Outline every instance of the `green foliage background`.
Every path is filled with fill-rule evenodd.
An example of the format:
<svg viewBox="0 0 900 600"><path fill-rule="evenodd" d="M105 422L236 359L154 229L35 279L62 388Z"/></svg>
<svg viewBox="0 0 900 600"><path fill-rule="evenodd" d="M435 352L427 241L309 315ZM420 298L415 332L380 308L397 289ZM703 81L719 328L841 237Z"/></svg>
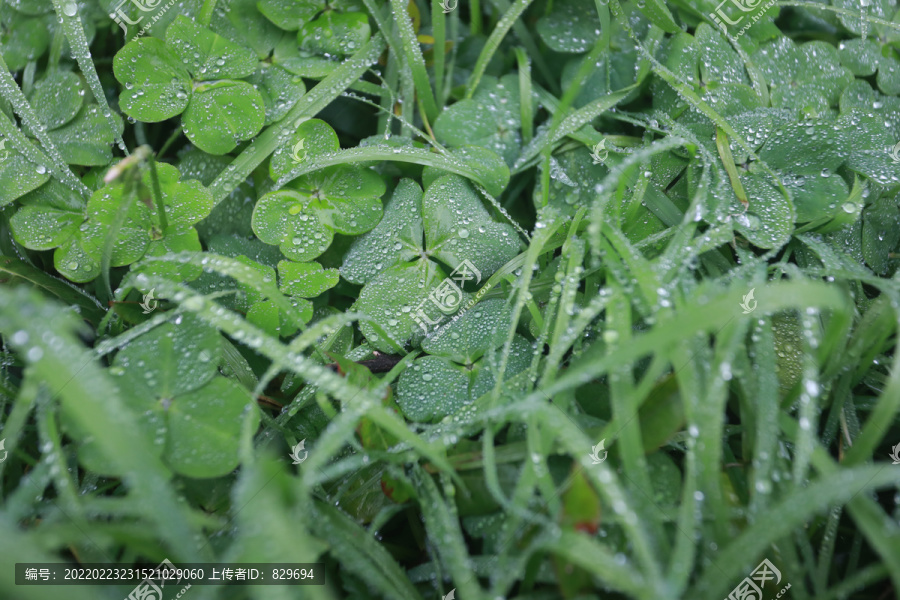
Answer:
<svg viewBox="0 0 900 600"><path fill-rule="evenodd" d="M191 587L190 599L371 598L566 598L723 598L765 558L782 573L763 593L769 599L788 583L794 599L886 598L900 590L900 465L900 358L895 349L900 313L900 8L895 0L823 0L716 4L715 0L471 0L454 5L411 0L179 0L172 2L1 0L0 10L0 358L0 598L51 598L62 588L15 585L13 563L318 562L322 586ZM458 310L428 328L415 315L465 265ZM74 586L63 592L72 599L123 598L131 586ZM296 465L287 457L300 442L306 458Z"/></svg>

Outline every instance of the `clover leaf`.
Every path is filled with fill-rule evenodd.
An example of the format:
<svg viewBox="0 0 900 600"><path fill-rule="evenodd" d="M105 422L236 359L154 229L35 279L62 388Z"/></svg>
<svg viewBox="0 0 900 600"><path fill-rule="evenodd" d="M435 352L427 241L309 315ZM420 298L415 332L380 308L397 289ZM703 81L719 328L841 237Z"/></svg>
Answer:
<svg viewBox="0 0 900 600"><path fill-rule="evenodd" d="M133 118L148 122L158 122L183 113L182 125L187 138L199 148L211 154L225 154L234 149L240 142L256 135L265 123L265 100L253 85L239 80L255 73L258 62L252 51L182 16L178 16L167 29L165 42L152 38L143 38L130 42L117 53L113 63L114 75L125 87L120 96L120 104L123 110Z"/></svg>
<svg viewBox="0 0 900 600"><path fill-rule="evenodd" d="M40 127L57 149L66 163L85 166L104 166L112 160L111 146L117 135L124 131L124 124L118 115L112 116L117 128L115 132L111 130L108 119L101 114L100 107L95 103L84 103L86 86L78 75L70 72L58 71L36 82L28 97L30 103L34 108ZM0 162L0 182L9 185L0 185L0 204L13 199L25 191L32 189L49 178L45 166L35 166L14 148L5 146L0 152L7 157ZM21 130L34 140L37 136L24 121Z"/></svg>
<svg viewBox="0 0 900 600"><path fill-rule="evenodd" d="M563 0L554 6L554 10L538 20L536 28L539 36L548 47L555 52L568 53L583 53L590 49L600 36L600 21L593 4L588 0Z"/></svg>
<svg viewBox="0 0 900 600"><path fill-rule="evenodd" d="M827 107L836 105L843 89L854 79L849 69L841 65L837 49L832 45L819 41L814 41L799 45L786 36L780 38L762 47L751 57L770 85L772 107L794 108L802 110L812 107L818 112Z"/></svg>
<svg viewBox="0 0 900 600"><path fill-rule="evenodd" d="M871 76L877 71L876 84L883 93L893 96L900 93L900 62L894 56L894 52L891 45L881 46L871 39L863 40L859 39L842 42L839 47L839 54L842 64L848 68L857 76Z"/></svg>
<svg viewBox="0 0 900 600"><path fill-rule="evenodd" d="M4 160L0 160L0 207L8 204L47 183L51 176L44 165L35 165L30 160L13 148L7 147L8 141L0 138L0 157L4 157ZM30 140L28 141L37 151L38 145Z"/></svg>
<svg viewBox="0 0 900 600"><path fill-rule="evenodd" d="M55 248L54 261L57 270L72 281L87 282L99 275L101 260L111 231L117 230L110 258L111 267L128 265L147 255L153 256L184 250L202 250L193 225L208 215L213 205L212 195L197 180L179 181L178 169L163 163L157 166L162 201L165 213L165 227L150 198L150 171L144 172L140 181L133 186L120 181L96 191L84 206L74 192L54 180L19 199L22 206L11 219L12 233L18 242L30 249L43 250ZM177 266L154 265L145 269L157 273L176 272L188 279L198 276L200 270L189 265Z"/></svg>
<svg viewBox="0 0 900 600"><path fill-rule="evenodd" d="M382 204L380 200L386 189L383 179L371 169L344 165L336 165L306 174L290 182L284 189L268 193L259 199L253 213L251 225L258 238L267 244L278 245L285 256L299 262L307 261L320 255L330 246L335 232L350 235L358 235L372 229L382 217ZM271 177L276 178L292 170L290 161L311 159L318 155L339 149L337 136L325 122L313 119L302 123L293 135L290 155L286 147L276 151L270 163Z"/></svg>
<svg viewBox="0 0 900 600"><path fill-rule="evenodd" d="M258 423L258 411L250 394L232 381L216 373L221 357L220 336L216 330L191 315L179 315L175 320L152 329L124 347L117 353L110 371L117 376L117 385L122 392L122 396L134 409L143 423L160 442L158 450L168 465L180 475L205 478L226 475L238 465L238 440L245 414L250 411L253 423Z"/></svg>
<svg viewBox="0 0 900 600"><path fill-rule="evenodd" d="M410 367L401 374L398 383L396 400L404 415L412 421L435 422L456 413L493 388L495 376L483 355L504 344L506 327L502 324L509 322L511 310L503 299L491 299L478 304L447 326L443 336L434 340L425 340L421 347L431 355L416 359ZM504 378L508 378L526 369L532 356L532 346L523 336L515 335ZM499 323L498 331L493 329Z"/></svg>
<svg viewBox="0 0 900 600"><path fill-rule="evenodd" d="M370 39L371 31L367 16L362 5L354 0L334 0L327 2L323 0L259 0L257 6L265 17L282 29L289 31L298 30L297 43L301 50L311 53L329 55L352 55Z"/></svg>
<svg viewBox="0 0 900 600"><path fill-rule="evenodd" d="M365 321L360 324L361 330L374 348L387 352L396 350L396 345L421 339L425 322L435 324L444 317L430 305L422 307L437 287L450 285L445 282L447 272L458 272L462 279L480 282L518 254L521 244L515 231L510 225L494 222L469 182L458 175L446 175L433 181L424 195L418 184L408 179L401 180L385 210L385 218L372 231L354 242L347 254L341 269L342 276L352 282L365 284L355 305L356 309L368 315L392 339L383 339L373 324ZM454 312L468 295L464 289L455 295L456 304L443 307ZM424 317L419 313L420 308L431 314Z"/></svg>
<svg viewBox="0 0 900 600"><path fill-rule="evenodd" d="M500 79L489 76L485 76L472 98L462 100L445 109L434 122L434 133L440 142L456 146L473 145L490 149L502 157L508 166L512 166L521 148L521 115L518 78L514 75L507 75ZM533 107L538 103L536 94Z"/></svg>
<svg viewBox="0 0 900 600"><path fill-rule="evenodd" d="M17 0L13 2L5 2L0 15L0 53L12 73L23 70L31 62L37 63L50 47L55 35L60 33L61 26L57 19L52 2L41 0ZM105 11L97 3L82 2L79 8L86 40L93 40L96 32L96 23L101 22L101 16ZM60 54L67 57L72 54L68 41L64 39L59 49Z"/></svg>
<svg viewBox="0 0 900 600"><path fill-rule="evenodd" d="M73 237L84 220L84 202L65 185L53 180L18 199L21 206L10 219L10 224L13 235L17 242L32 250L47 250L55 248Z"/></svg>
<svg viewBox="0 0 900 600"><path fill-rule="evenodd" d="M362 12L352 12L338 13L332 10L325 10L321 17L304 24L298 32L298 40L301 50L317 54L330 55L350 55L360 49L370 39L371 31L367 15Z"/></svg>
<svg viewBox="0 0 900 600"><path fill-rule="evenodd" d="M313 314L313 305L308 299L320 295L337 284L339 277L337 269L323 269L319 263L297 263L281 260L278 250L255 239L248 239L232 235L217 235L210 240L208 247L209 252L234 258L259 272L268 281L275 282L277 269L280 290L297 309L305 322L309 321ZM221 296L217 301L228 308L246 314L248 321L274 336L292 336L297 330L296 324L280 311L274 302L254 287L213 271L207 271L189 285L202 293L226 292L233 289L237 294Z"/></svg>

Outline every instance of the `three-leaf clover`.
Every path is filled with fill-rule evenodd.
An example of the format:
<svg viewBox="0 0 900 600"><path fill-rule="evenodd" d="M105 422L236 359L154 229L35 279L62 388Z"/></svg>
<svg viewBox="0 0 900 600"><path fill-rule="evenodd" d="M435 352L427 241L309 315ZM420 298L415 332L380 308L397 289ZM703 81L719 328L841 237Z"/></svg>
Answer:
<svg viewBox="0 0 900 600"><path fill-rule="evenodd" d="M151 171L144 171L139 181L133 184L123 181L115 182L95 192L84 206L71 190L54 180L19 199L22 206L10 220L13 235L18 242L29 249L46 250L55 248L54 263L58 271L74 282L87 282L99 276L103 254L109 252L110 267L129 265L145 256L158 256L171 252L202 250L194 225L209 214L214 202L208 190L197 180L179 181L179 171L174 167L160 162L157 167L164 217L158 211L151 194ZM187 280L199 275L198 267L154 265L154 272L178 273Z"/></svg>
<svg viewBox="0 0 900 600"><path fill-rule="evenodd" d="M373 347L385 352L396 351L396 345L421 337L425 323L440 320L430 305L422 309L432 312L425 320L419 314L419 308L439 286L448 286L447 275L465 265L471 282L475 270L481 276L473 282L480 283L519 253L522 244L511 225L494 222L469 182L458 175L445 175L433 181L424 194L418 184L408 179L401 180L385 210L385 216L375 229L354 242L346 256L341 269L342 277L354 283L365 284L354 307L367 315L391 338L383 339L372 322L361 321L360 328ZM458 304L467 296L464 289L461 297L456 298Z"/></svg>
<svg viewBox="0 0 900 600"><path fill-rule="evenodd" d="M253 212L251 224L254 232L262 242L278 246L286 257L301 262L315 258L328 249L335 233L358 235L372 229L381 219L383 209L380 198L386 190L383 179L371 169L345 165L337 165L315 171L294 179L283 189L265 194L258 202ZM273 179L277 179L296 166L292 155L300 140L304 142L302 160L314 160L316 156L339 150L339 143L335 132L323 121L312 119L301 124L287 145L274 153L270 163L270 171Z"/></svg>
<svg viewBox="0 0 900 600"><path fill-rule="evenodd" d="M234 258L259 272L266 281L275 282L277 270L280 291L287 296L306 323L313 317L313 304L307 299L316 297L336 285L340 276L337 269L324 269L318 262L300 263L282 260L279 251L254 239L250 240L233 235L219 235L212 238L207 246L209 252ZM217 301L224 306L245 314L249 322L274 336L292 336L297 330L296 324L280 311L275 302L254 286L233 279L210 270L191 283L191 287L205 293L235 290L238 294L221 296Z"/></svg>
<svg viewBox="0 0 900 600"><path fill-rule="evenodd" d="M147 332L121 349L116 355L110 370L123 399L134 411L143 427L150 431L157 442L155 450L175 472L188 477L207 478L225 476L238 465L238 439L248 412L251 430L259 423L259 414L252 396L235 382L216 373L222 356L220 335L215 329L188 313ZM79 459L100 472L107 472L88 439L79 450ZM70 430L78 431L77 424L68 423Z"/></svg>
<svg viewBox="0 0 900 600"><path fill-rule="evenodd" d="M264 125L266 116L264 98L251 83L240 80L253 74L257 67L257 58L252 51L223 37L187 18L179 15L167 30L165 42L155 38L142 38L127 44L115 56L113 68L116 79L126 87L119 96L121 109L135 119L147 122L159 122L183 113L182 125L187 138L199 148L211 154L224 154L234 149L240 142L256 135Z"/></svg>

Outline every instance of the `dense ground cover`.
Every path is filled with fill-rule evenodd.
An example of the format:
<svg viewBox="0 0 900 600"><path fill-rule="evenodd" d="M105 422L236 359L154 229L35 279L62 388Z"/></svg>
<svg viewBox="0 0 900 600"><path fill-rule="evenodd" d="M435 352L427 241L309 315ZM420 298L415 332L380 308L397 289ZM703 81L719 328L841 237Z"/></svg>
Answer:
<svg viewBox="0 0 900 600"><path fill-rule="evenodd" d="M896 1L509 0L333 0L1 0L0 25L0 598L124 598L136 585L17 585L13 563L315 563L316 586L166 585L161 600L332 598L451 599L891 598L900 588L900 357L895 350L900 314L900 9Z"/></svg>

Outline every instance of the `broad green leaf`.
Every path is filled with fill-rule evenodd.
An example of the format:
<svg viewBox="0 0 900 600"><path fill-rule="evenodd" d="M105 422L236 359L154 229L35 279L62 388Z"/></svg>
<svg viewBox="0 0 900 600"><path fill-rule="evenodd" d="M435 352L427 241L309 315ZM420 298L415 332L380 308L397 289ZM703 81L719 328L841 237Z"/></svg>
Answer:
<svg viewBox="0 0 900 600"><path fill-rule="evenodd" d="M778 133L770 138L759 154L760 158L774 169L786 169L793 173L805 175L818 174L824 170L833 171L849 156L847 150L841 147L841 138L836 135L834 123L826 119L816 119L810 121L788 124L781 126Z"/></svg>
<svg viewBox="0 0 900 600"><path fill-rule="evenodd" d="M157 167L160 189L165 210L168 227L183 228L190 227L209 215L214 203L208 190L198 180L184 179L176 168L166 163L158 163ZM152 185L152 179L150 169L143 172L142 179L143 185L149 190Z"/></svg>
<svg viewBox="0 0 900 600"><path fill-rule="evenodd" d="M871 23L863 23L860 18L862 8L858 0L832 0L831 5L845 9L847 13L839 13L837 16L840 23L848 30L854 34L860 35L865 27L871 34L873 27ZM891 0L866 0L865 9L865 15L868 17L874 17L889 21L891 20L893 10L892 9L895 3Z"/></svg>
<svg viewBox="0 0 900 600"><path fill-rule="evenodd" d="M323 269L319 263L297 263L289 261L281 261L278 265L278 270L280 283L279 287L288 295L306 298L313 298L323 293L337 284L339 277L338 269Z"/></svg>
<svg viewBox="0 0 900 600"><path fill-rule="evenodd" d="M251 181L242 181L232 192L213 208L209 215L196 226L202 240L208 244L215 236L233 234L247 238L252 237L251 218L257 195ZM225 171L232 159L227 156L213 156L194 147L182 154L178 167L182 174L182 180L197 179L207 187L214 180L218 174Z"/></svg>
<svg viewBox="0 0 900 600"><path fill-rule="evenodd" d="M412 366L401 374L398 383L397 402L406 418L418 422L436 422L444 417L458 412L471 402L469 394L470 372L466 368L456 364L445 358L434 356L426 356L415 361Z"/></svg>
<svg viewBox="0 0 900 600"><path fill-rule="evenodd" d="M741 182L748 196L749 206L747 211L734 217L734 227L752 243L758 247L767 249L780 247L788 241L793 230L794 210L792 206L779 190L767 181L768 177L763 175L741 176Z"/></svg>
<svg viewBox="0 0 900 600"><path fill-rule="evenodd" d="M884 198L865 209L863 213L862 230L862 250L867 264L879 275L885 275L895 261L891 261L890 254L894 252L900 239L900 215L894 202Z"/></svg>
<svg viewBox="0 0 900 600"><path fill-rule="evenodd" d="M588 0L562 0L554 4L554 10L538 20L536 28L537 32L543 41L551 50L564 53L582 53L590 49L599 37L600 33L600 22L594 4Z"/></svg>
<svg viewBox="0 0 900 600"><path fill-rule="evenodd" d="M421 337L424 331L414 318L421 307L431 321L441 314L435 306L427 299L431 291L438 286L445 277L443 270L430 260L421 260L414 263L402 263L385 270L369 282L360 293L354 309L369 316L396 342L402 344L415 337ZM360 329L372 347L385 352L393 352L393 347L387 340L383 340L369 321L360 321ZM419 320L427 326L427 321L419 316Z"/></svg>
<svg viewBox="0 0 900 600"><path fill-rule="evenodd" d="M705 23L700 23L697 28L695 34L696 43L700 53L700 60L699 64L701 80L707 84L711 82L750 84L742 59L720 32Z"/></svg>
<svg viewBox="0 0 900 600"><path fill-rule="evenodd" d="M263 98L253 86L246 82L226 80L200 85L196 88L189 104L184 112L183 123L185 135L200 149L211 154L225 154L234 149L237 144L254 136L261 130L265 121L265 108Z"/></svg>
<svg viewBox="0 0 900 600"><path fill-rule="evenodd" d="M644 0L646 1L638 4L638 9L656 26L669 33L677 33L682 30L675 21L664 0Z"/></svg>
<svg viewBox="0 0 900 600"><path fill-rule="evenodd" d="M119 99L122 110L131 117L144 122L156 122L163 121L183 112L188 105L192 92L192 84L188 73L179 60L166 46L163 41L155 38L141 38L124 46L116 55L113 61L113 71L117 80L124 86Z"/></svg>
<svg viewBox="0 0 900 600"><path fill-rule="evenodd" d="M590 205L596 194L595 189L609 173L609 168L604 164L596 164L591 156L592 149L580 146L552 157L550 162L549 205L563 211L569 211L573 207ZM535 186L532 199L536 210L543 205L543 193L539 187ZM604 149L598 155L603 156L605 150L607 157L613 153L609 149L611 145L604 143ZM543 176L545 169L543 163L539 163L537 172Z"/></svg>
<svg viewBox="0 0 900 600"><path fill-rule="evenodd" d="M853 108L840 115L836 124L841 130L841 138L850 154L845 165L853 171L876 181L882 185L888 186L895 185L900 179L900 164L892 158L892 148L896 143L900 133L900 124L897 120L898 116L895 111L900 105L897 98L872 98L872 103L876 106L881 105L879 112L874 112L872 105L858 109Z"/></svg>
<svg viewBox="0 0 900 600"><path fill-rule="evenodd" d="M440 142L456 146L471 144L489 149L499 154L510 167L513 163L521 148L519 89L517 75L508 75L499 80L488 76L483 78L478 90L471 99L464 99L445 109L434 122L434 133Z"/></svg>
<svg viewBox="0 0 900 600"><path fill-rule="evenodd" d="M783 178L783 182L791 195L796 209L796 222L807 222L832 216L842 210L842 204L849 194L849 187L839 175L824 168L820 174L799 175L795 177Z"/></svg>
<svg viewBox="0 0 900 600"><path fill-rule="evenodd" d="M531 343L521 335L516 334L513 338L503 379L508 380L527 369L534 355L534 350ZM486 358L482 358L478 364L481 368L476 371L469 392L473 401L492 391L495 385L497 366Z"/></svg>
<svg viewBox="0 0 900 600"><path fill-rule="evenodd" d="M85 90L78 76L70 72L55 72L35 84L33 92L28 99L36 109L39 118L42 124L49 129L54 129L62 126L74 119L83 106Z"/></svg>
<svg viewBox="0 0 900 600"><path fill-rule="evenodd" d="M76 233L84 218L84 208L78 195L62 184L54 180L25 195L19 199L21 207L9 220L13 235L17 242L32 250L47 250L57 247Z"/></svg>
<svg viewBox="0 0 900 600"><path fill-rule="evenodd" d="M435 422L457 413L463 408L474 404L475 400L491 391L495 383L495 377L491 366L486 359L466 364L459 364L442 356L426 356L418 359L399 376L397 391L397 402L408 419L421 422ZM504 379L508 379L526 369L532 356L531 344L521 336L516 336L513 341ZM481 348L493 347L505 341L498 336L496 340L481 340ZM466 344L464 340L453 352L465 354ZM480 351L469 339L469 350ZM450 339L451 346L455 340Z"/></svg>
<svg viewBox="0 0 900 600"><path fill-rule="evenodd" d="M45 132L47 137L55 144L66 163L87 166L106 166L114 159L111 148L116 138L116 132L111 131L109 119L103 116L99 105L91 104L83 108L76 118L63 127ZM112 112L112 118L117 126L117 132L120 136L125 129L121 117Z"/></svg>
<svg viewBox="0 0 900 600"><path fill-rule="evenodd" d="M320 119L307 119L298 126L291 135L288 143L278 147L272 155L269 165L270 178L277 180L288 173L301 162L329 153L334 152L340 149L338 138L332 127Z"/></svg>
<svg viewBox="0 0 900 600"><path fill-rule="evenodd" d="M157 169L162 199L166 216L167 227L163 229L155 202L151 202L151 175L149 169L143 173L141 183L135 191L129 192L127 185L123 182L104 187L93 194L88 202L86 211L87 221L78 234L85 250L95 262L99 262L107 242L107 237L116 224L121 206L131 203L116 237L117 241L111 259L111 266L121 266L133 263L143 257L153 242L173 235L172 240L154 248L153 256L165 253L166 246L173 251L184 250L200 250L196 233L189 228L208 214L212 206L212 199L206 188L196 180L180 181L178 169L167 164L159 163ZM180 270L190 280L198 275L195 268Z"/></svg>
<svg viewBox="0 0 900 600"><path fill-rule="evenodd" d="M879 88L883 93L893 96L900 94L900 62L890 53L886 55L882 55L879 59L879 68L876 80Z"/></svg>
<svg viewBox="0 0 900 600"><path fill-rule="evenodd" d="M751 57L773 89L772 99L773 105L801 109L805 107L804 90L813 91L822 95L831 106L837 104L841 91L854 79L849 70L841 66L837 50L831 45L819 40L798 45L789 38L782 37L777 40L761 48Z"/></svg>
<svg viewBox="0 0 900 600"><path fill-rule="evenodd" d="M263 243L259 240L253 238L249 239L235 235L217 235L208 242L208 251L230 257L245 256L253 262L268 266L275 269L282 257L278 249Z"/></svg>
<svg viewBox="0 0 900 600"><path fill-rule="evenodd" d="M153 226L150 209L135 196L135 192L126 195L124 184L103 188L95 192L88 201L85 213L87 220L78 235L85 251L91 256L94 261L99 263L109 236L115 234L115 243L110 260L110 266L121 266L133 263L143 256L151 241L150 231ZM122 225L112 232L119 218L120 210L129 203Z"/></svg>
<svg viewBox="0 0 900 600"><path fill-rule="evenodd" d="M466 179L456 175L448 175L433 182L426 191L422 201L427 253L454 270L467 259L486 277L519 253L522 245L514 228L510 225L493 222L477 194Z"/></svg>
<svg viewBox="0 0 900 600"><path fill-rule="evenodd" d="M299 188L308 186L318 198L312 201L322 222L331 227L337 232L350 235L357 235L371 230L381 220L383 209L380 198L385 192L386 187L382 178L372 170L338 165L311 174L292 182L291 186Z"/></svg>
<svg viewBox="0 0 900 600"><path fill-rule="evenodd" d="M571 483L562 493L562 512L560 520L564 528L584 532L591 536L595 535L599 528L602 510L600 499L583 473L579 465L572 464Z"/></svg>
<svg viewBox="0 0 900 600"><path fill-rule="evenodd" d="M151 241L144 255L146 257L162 256L168 254L176 254L182 252L199 252L203 250L196 230L192 228L182 229L170 227L163 231L162 239ZM136 269L143 273L151 273L156 275L165 276L177 281L191 281L198 278L203 273L200 266L189 264L156 263L148 264Z"/></svg>
<svg viewBox="0 0 900 600"><path fill-rule="evenodd" d="M215 376L221 356L220 336L217 331L193 315L179 315L174 322L165 323L142 335L121 349L112 364L122 370L118 372L133 393L164 405L175 396L189 393L206 384Z"/></svg>
<svg viewBox="0 0 900 600"><path fill-rule="evenodd" d="M55 18L50 15L34 18L12 11L12 12L0 36L0 45L4 59L14 72L23 69L28 62L37 60L45 53L53 36Z"/></svg>
<svg viewBox="0 0 900 600"><path fill-rule="evenodd" d="M290 31L299 29L321 11L322 4L315 0L258 0L257 6L263 15L282 29Z"/></svg>
<svg viewBox="0 0 900 600"><path fill-rule="evenodd" d="M323 224L314 208L310 206L310 197L290 189L265 194L258 202L252 215L252 229L259 239L267 244L278 245L285 256L299 262L310 260L322 254L330 245L334 235L332 229Z"/></svg>
<svg viewBox="0 0 900 600"><path fill-rule="evenodd" d="M173 400L167 412L168 435L164 457L167 464L180 474L190 477L206 478L223 476L234 470L239 465L239 437L245 416L249 412L251 416L251 428L255 429L259 421L258 409L249 393L238 385L225 377L217 376L203 386Z"/></svg>
<svg viewBox="0 0 900 600"><path fill-rule="evenodd" d="M5 205L39 187L50 179L51 175L44 166L36 166L14 149L7 147L8 140L0 138L0 191L0 207Z"/></svg>
<svg viewBox="0 0 900 600"><path fill-rule="evenodd" d="M210 28L220 35L237 44L253 49L258 59L263 60L269 57L273 49L284 36L284 32L263 16L257 8L257 0L230 0L225 11L214 11L210 23Z"/></svg>
<svg viewBox="0 0 900 600"><path fill-rule="evenodd" d="M95 257L93 252L89 253L84 247L80 235L72 235L54 251L54 267L63 275L70 280L77 283L84 283L95 279L100 273L100 261Z"/></svg>
<svg viewBox="0 0 900 600"><path fill-rule="evenodd" d="M187 560L202 560L199 545L192 534L201 530L190 522L188 509L176 500L177 496L170 482L170 474L154 454L156 448L149 433L139 428L137 415L127 406L106 370L102 368L93 352L86 348L75 334L80 330L79 317L56 302L48 302L37 292L24 286L13 289L0 287L0 333L27 362L29 371L40 378L59 404L61 421L75 424L82 433L78 440L93 439L99 453L112 467L110 473L120 477L125 486L117 492L122 500L132 500L152 526L157 539L164 544L180 548ZM29 491L33 498L34 486Z"/></svg>
<svg viewBox="0 0 900 600"><path fill-rule="evenodd" d="M841 62L845 67L849 68L854 75L866 77L875 74L880 60L879 47L873 40L851 39L841 42L838 48Z"/></svg>
<svg viewBox="0 0 900 600"><path fill-rule="evenodd" d="M301 50L318 54L335 55L350 55L358 51L369 40L371 33L367 15L361 12L349 12L341 13L331 10L326 10L320 17L303 25L298 32L298 40Z"/></svg>
<svg viewBox="0 0 900 600"><path fill-rule="evenodd" d="M166 31L166 45L181 61L196 80L238 79L249 76L256 69L257 59L252 51L221 36L190 19L179 14Z"/></svg>
<svg viewBox="0 0 900 600"><path fill-rule="evenodd" d="M266 110L265 123L267 125L282 119L304 94L306 90L301 77L293 75L279 66L266 63L260 63L260 69L248 80L256 86L263 98Z"/></svg>
<svg viewBox="0 0 900 600"><path fill-rule="evenodd" d="M422 343L422 349L432 355L444 357L463 365L473 365L484 353L500 346L506 340L506 324L510 321L512 310L503 299L488 299L477 304L446 326L442 336L435 338L426 338Z"/></svg>
<svg viewBox="0 0 900 600"><path fill-rule="evenodd" d="M423 229L421 213L422 190L416 182L410 179L402 179L384 209L384 217L374 229L355 241L346 255L341 270L341 275L352 283L365 284L379 273L401 261L411 260L423 251Z"/></svg>

